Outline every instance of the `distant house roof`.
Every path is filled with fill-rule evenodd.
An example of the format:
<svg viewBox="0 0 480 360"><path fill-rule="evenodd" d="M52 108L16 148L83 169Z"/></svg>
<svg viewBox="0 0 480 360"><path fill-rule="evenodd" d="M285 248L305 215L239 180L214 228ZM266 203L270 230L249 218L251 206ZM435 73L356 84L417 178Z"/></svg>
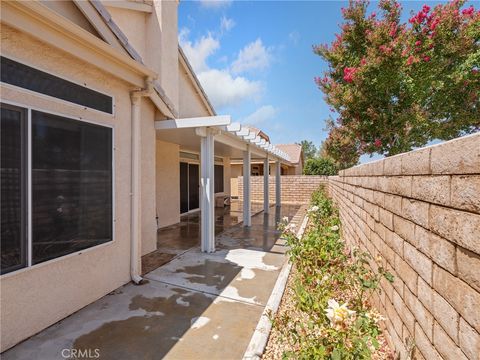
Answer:
<svg viewBox="0 0 480 360"><path fill-rule="evenodd" d="M270 139L268 135L266 134L261 130L257 128L250 125L245 125L245 127L249 128L251 131L255 133L255 135L260 137L269 142L270 142Z"/></svg>
<svg viewBox="0 0 480 360"><path fill-rule="evenodd" d="M289 157L291 162L295 164L301 163L303 159L302 156L302 149L301 145L295 144L279 144L274 146L278 147L277 148L285 152Z"/></svg>

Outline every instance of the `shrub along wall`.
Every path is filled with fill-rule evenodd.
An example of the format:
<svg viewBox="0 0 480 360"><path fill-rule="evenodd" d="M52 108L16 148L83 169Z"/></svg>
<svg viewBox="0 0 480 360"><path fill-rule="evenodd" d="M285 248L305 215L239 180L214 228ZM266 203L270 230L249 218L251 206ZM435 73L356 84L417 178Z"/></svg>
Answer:
<svg viewBox="0 0 480 360"><path fill-rule="evenodd" d="M329 180L326 176L289 175L288 175L281 176L281 202L285 204L305 204L309 203L312 194L321 184L326 185ZM256 202L263 202L264 184L263 176L251 176L251 201ZM275 180L275 176L269 176L269 203L275 203L275 191L276 187ZM238 197L241 202L243 199L243 177L238 177Z"/></svg>
<svg viewBox="0 0 480 360"><path fill-rule="evenodd" d="M329 192L339 208L344 238L348 244L358 246L373 256L372 266L382 263L395 277L394 283L382 282L383 292L375 299L376 305L387 318L385 326L396 350L405 358L412 344L417 348L414 352L416 358L435 359L464 359L479 360L480 350L480 133L352 168L340 172L339 176L329 177Z"/></svg>

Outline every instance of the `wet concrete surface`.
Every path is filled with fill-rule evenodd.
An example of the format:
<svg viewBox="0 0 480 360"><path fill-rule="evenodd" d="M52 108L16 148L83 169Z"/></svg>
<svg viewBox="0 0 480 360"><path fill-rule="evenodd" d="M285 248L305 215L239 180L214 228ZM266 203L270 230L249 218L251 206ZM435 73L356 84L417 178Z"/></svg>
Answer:
<svg viewBox="0 0 480 360"><path fill-rule="evenodd" d="M128 284L2 354L2 360L19 359L62 359L62 349L89 350L94 356L98 348L99 359L238 359L242 357L264 308L283 264L286 260L284 240L279 239L280 234L276 229L276 222L284 216L292 217L298 211L299 206L283 206L280 210L272 207L269 215L259 214L252 218L252 226L249 230L238 224L217 235L217 252L210 254L201 253L197 245L184 252L165 265L148 273L145 277L149 282L139 286ZM301 222L303 216L296 215L296 222Z"/></svg>
<svg viewBox="0 0 480 360"><path fill-rule="evenodd" d="M201 213L199 211L182 215L179 223L159 229L157 235L157 251L165 253L178 255L189 249L200 245L200 229ZM237 201L233 201L230 206L223 208L215 208L215 235L221 234L225 230L240 223L243 219L242 203ZM263 210L262 204L252 203L252 215L257 214Z"/></svg>

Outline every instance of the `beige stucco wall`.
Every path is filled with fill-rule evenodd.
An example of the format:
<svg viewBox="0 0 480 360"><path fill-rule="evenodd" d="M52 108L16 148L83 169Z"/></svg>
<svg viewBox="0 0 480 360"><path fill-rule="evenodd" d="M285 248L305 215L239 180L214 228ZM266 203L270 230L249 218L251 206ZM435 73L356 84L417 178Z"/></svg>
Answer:
<svg viewBox="0 0 480 360"><path fill-rule="evenodd" d="M232 178L240 176L244 175L243 174L243 165L241 164L231 164L231 176Z"/></svg>
<svg viewBox="0 0 480 360"><path fill-rule="evenodd" d="M155 1L153 4L153 13L146 16L146 30L145 39L147 46L146 52L143 58L146 64L153 69L159 74L158 80L164 91L175 107L178 111L179 106L178 65L178 26L177 13L178 1Z"/></svg>
<svg viewBox="0 0 480 360"><path fill-rule="evenodd" d="M130 171L131 167L130 146L130 107L129 89L126 84L88 64L77 60L65 53L61 52L8 27L2 26L1 33L2 55L33 65L52 73L86 85L114 96L115 100L115 112L113 116L19 90L6 86L2 86L2 100L33 106L42 110L67 115L114 127L115 161L114 166L115 196L115 212L114 241L82 251L1 276L1 346L2 351L76 311L129 281L130 237Z"/></svg>
<svg viewBox="0 0 480 360"><path fill-rule="evenodd" d="M141 106L141 139L142 159L141 167L142 171L141 178L141 217L142 221L141 226L142 235L141 252L142 256L152 251L156 250L156 232L157 228L156 219L156 197L151 195L156 193L156 172L155 168L156 156L156 143L154 123L155 109L152 103L148 99L143 99Z"/></svg>
<svg viewBox="0 0 480 360"><path fill-rule="evenodd" d="M201 99L200 95L196 91L193 85L191 80L186 73L186 71L179 62L179 99L180 111L179 116L182 118L202 116L208 116L209 114L207 109Z"/></svg>
<svg viewBox="0 0 480 360"><path fill-rule="evenodd" d="M177 223L180 219L180 170L179 145L157 140L156 143L156 205L158 217L158 226L162 227Z"/></svg>
<svg viewBox="0 0 480 360"><path fill-rule="evenodd" d="M159 74L158 82L177 111L179 107L178 62L178 48L177 1L154 1L152 8L152 13L147 13L108 6L108 2L104 2L114 21L125 35L129 42L142 58L143 62L150 68Z"/></svg>
<svg viewBox="0 0 480 360"><path fill-rule="evenodd" d="M46 6L65 17L76 24L98 37L100 37L96 30L85 17L73 1L60 1L44 0L40 1Z"/></svg>
<svg viewBox="0 0 480 360"><path fill-rule="evenodd" d="M108 6L108 1L104 1L103 4L105 5L113 20L118 26L128 39L128 41L143 59L146 53L146 40L145 36L146 26L146 17L150 15L148 13ZM157 46L159 45L153 44L151 46Z"/></svg>
<svg viewBox="0 0 480 360"><path fill-rule="evenodd" d="M230 184L231 196L234 197L238 197L238 177L243 175L243 165L241 164L231 164L230 169Z"/></svg>

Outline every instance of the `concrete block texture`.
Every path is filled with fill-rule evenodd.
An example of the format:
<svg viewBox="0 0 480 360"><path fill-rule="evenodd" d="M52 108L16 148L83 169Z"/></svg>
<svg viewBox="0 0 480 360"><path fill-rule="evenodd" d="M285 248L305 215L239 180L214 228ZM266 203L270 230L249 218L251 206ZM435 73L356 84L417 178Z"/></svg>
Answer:
<svg viewBox="0 0 480 360"><path fill-rule="evenodd" d="M378 308L387 318L385 329L399 356L403 359L409 346L407 339L412 338L415 344L413 359L460 359L479 360L480 350L480 134L476 134L344 170L342 176L328 179L328 192L338 207L343 229L342 234L347 244L355 245L371 254L376 260L371 265L373 269L383 266L395 276L394 282L381 281L382 293L376 301Z"/></svg>

